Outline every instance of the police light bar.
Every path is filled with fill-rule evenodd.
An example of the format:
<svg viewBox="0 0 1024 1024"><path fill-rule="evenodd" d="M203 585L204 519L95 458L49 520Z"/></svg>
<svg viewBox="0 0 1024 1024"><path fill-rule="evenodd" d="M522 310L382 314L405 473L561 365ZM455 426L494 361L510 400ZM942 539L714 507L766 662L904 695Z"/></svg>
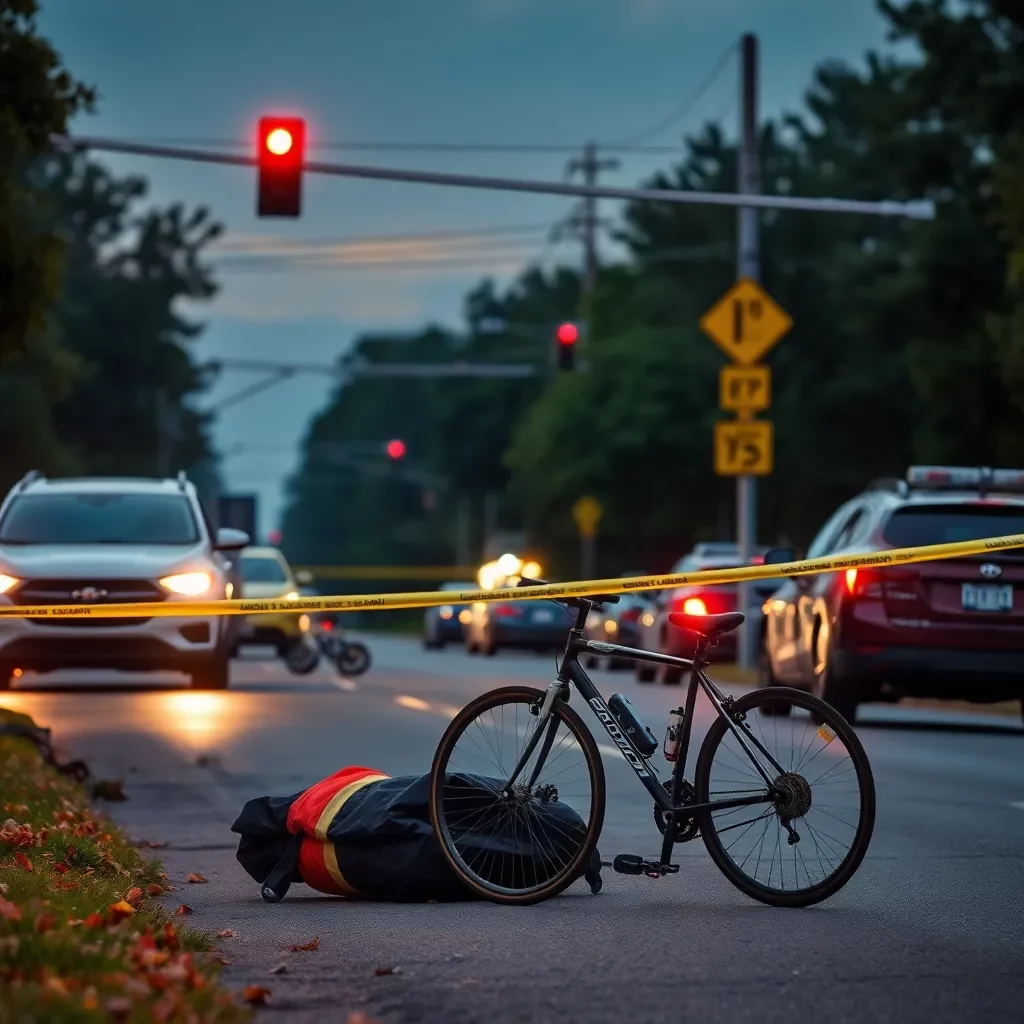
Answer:
<svg viewBox="0 0 1024 1024"><path fill-rule="evenodd" d="M920 489L961 489L987 491L1024 491L1024 470L1010 469L998 469L994 470L989 467L964 467L914 466L907 469L906 480L909 486Z"/></svg>

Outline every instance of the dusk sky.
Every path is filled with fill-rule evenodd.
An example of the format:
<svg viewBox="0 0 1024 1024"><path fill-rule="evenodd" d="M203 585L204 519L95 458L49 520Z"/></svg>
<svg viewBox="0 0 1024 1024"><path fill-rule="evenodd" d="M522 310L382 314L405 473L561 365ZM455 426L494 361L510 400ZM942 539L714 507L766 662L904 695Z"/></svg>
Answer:
<svg viewBox="0 0 1024 1024"><path fill-rule="evenodd" d="M738 70L734 59L681 120L655 135L650 132L686 101L743 31L760 35L763 116L798 107L815 63L828 58L859 62L866 49L884 45L884 27L871 0L291 0L43 0L42 26L76 75L99 87L99 112L74 124L78 133L144 140L215 140L220 148L250 151L257 118L264 113L298 113L308 118L312 157L358 163L561 180L572 149L591 139L606 143L638 142L665 152L618 152L622 168L602 181L628 187L671 161L682 134L718 118L734 133ZM271 270L257 271L236 257L218 274L223 290L200 314L208 325L195 354L330 363L363 329L416 328L428 320L458 326L463 294L485 273L507 282L531 260L579 263L579 244L546 245L548 229L572 206L568 199L307 177L301 221L257 220L252 171L133 158L104 158L119 171L141 173L150 178L154 203L206 204L227 229L220 248L236 253L283 253ZM230 488L261 494L263 530L277 524L281 483L295 465L297 443L331 388L329 377L298 377L225 412L216 429L217 445L228 456L223 467ZM565 153L467 153L344 149L344 143L565 145ZM203 402L211 406L255 380L252 374L227 373ZM409 235L495 228L502 231L478 237L415 239ZM605 202L602 213L613 217L616 205Z"/></svg>

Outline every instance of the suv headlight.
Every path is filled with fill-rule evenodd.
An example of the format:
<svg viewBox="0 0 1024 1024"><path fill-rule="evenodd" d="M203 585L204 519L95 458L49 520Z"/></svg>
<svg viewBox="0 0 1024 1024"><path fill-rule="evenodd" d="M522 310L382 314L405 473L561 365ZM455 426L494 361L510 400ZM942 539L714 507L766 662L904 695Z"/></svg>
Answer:
<svg viewBox="0 0 1024 1024"><path fill-rule="evenodd" d="M160 583L163 587L171 592L179 595L196 597L207 593L213 585L213 576L207 572L197 571L171 575L160 579Z"/></svg>
<svg viewBox="0 0 1024 1024"><path fill-rule="evenodd" d="M21 581L19 579L5 574L0 574L0 594L5 594Z"/></svg>

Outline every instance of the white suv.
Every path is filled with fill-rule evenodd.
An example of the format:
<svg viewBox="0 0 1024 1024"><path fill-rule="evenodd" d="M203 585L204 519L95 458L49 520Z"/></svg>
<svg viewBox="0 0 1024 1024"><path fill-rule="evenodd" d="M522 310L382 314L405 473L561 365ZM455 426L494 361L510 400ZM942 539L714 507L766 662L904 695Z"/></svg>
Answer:
<svg viewBox="0 0 1024 1024"><path fill-rule="evenodd" d="M192 484L182 475L173 481L109 477L49 480L34 470L12 489L0 506L0 605L48 605L87 602L180 601L231 597L230 562L221 554L240 550L250 542L247 533L226 528L213 533ZM225 617L156 618L109 619L0 618L0 690L7 688L17 669L41 672L87 668L132 671L182 671L190 675L194 689L222 689L227 686L232 620Z"/></svg>

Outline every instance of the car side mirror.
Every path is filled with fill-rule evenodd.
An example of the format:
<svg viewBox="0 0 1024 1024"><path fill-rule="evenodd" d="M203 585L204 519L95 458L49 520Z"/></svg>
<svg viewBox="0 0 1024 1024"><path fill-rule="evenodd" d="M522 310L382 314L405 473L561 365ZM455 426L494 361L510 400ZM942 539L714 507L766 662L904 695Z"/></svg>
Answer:
<svg viewBox="0 0 1024 1024"><path fill-rule="evenodd" d="M765 553L763 559L763 564L783 564L796 561L797 557L796 551L791 548L772 548Z"/></svg>
<svg viewBox="0 0 1024 1024"><path fill-rule="evenodd" d="M312 584L314 578L312 573L307 570L300 570L295 573L295 582L301 586L308 586Z"/></svg>
<svg viewBox="0 0 1024 1024"><path fill-rule="evenodd" d="M217 530L214 547L219 551L237 551L250 546L251 540L247 532L232 528L221 528Z"/></svg>

